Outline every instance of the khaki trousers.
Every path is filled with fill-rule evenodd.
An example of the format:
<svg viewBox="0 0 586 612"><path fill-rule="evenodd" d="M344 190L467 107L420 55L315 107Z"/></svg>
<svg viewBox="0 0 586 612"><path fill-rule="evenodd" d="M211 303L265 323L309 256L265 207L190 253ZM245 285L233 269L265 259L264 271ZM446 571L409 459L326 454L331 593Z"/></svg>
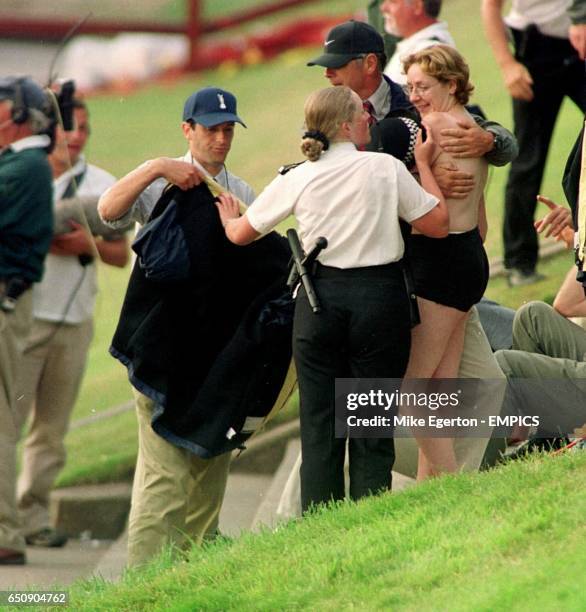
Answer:
<svg viewBox="0 0 586 612"><path fill-rule="evenodd" d="M478 417L500 414L506 389L506 378L496 359L480 321L476 307L473 307L469 316L466 328L464 346L459 372L459 378L479 379L503 382L491 386L493 392L479 397L477 405ZM481 465L489 440L485 438L470 438L456 438L454 444L458 468L463 471L477 471Z"/></svg>
<svg viewBox="0 0 586 612"><path fill-rule="evenodd" d="M22 367L19 372L17 425L19 430L30 413L31 419L23 450L23 464L17 487L17 501L25 536L34 533L50 525L49 512L49 496L55 480L65 463L66 455L64 440L69 424L70 416L77 398L85 369L87 355L93 334L93 321L89 320L79 324L64 324L35 320L25 348Z"/></svg>
<svg viewBox="0 0 586 612"><path fill-rule="evenodd" d="M539 429L546 435L552 435L557 429L558 423L571 424L575 427L583 427L586 423L586 409L583 402L576 402L576 395L583 393L583 382L586 378L586 331L580 326L568 320L547 304L539 302L530 302L519 309L514 320L513 331L513 350L497 351L496 356L500 365L510 379L536 379L546 381L558 379L568 381L566 385L545 385L539 387L546 410L540 410L541 423ZM535 409L525 398L519 398L519 403L514 402L515 408L523 414L536 414ZM575 390L571 381L577 381Z"/></svg>
<svg viewBox="0 0 586 612"><path fill-rule="evenodd" d="M20 297L13 312L7 313L0 311L0 548L8 548L19 551L24 551L25 543L21 533L16 504L15 490L16 474L16 447L18 436L15 400L18 369L20 364L26 340L32 321L32 294L30 289Z"/></svg>
<svg viewBox="0 0 586 612"><path fill-rule="evenodd" d="M149 399L135 390L136 407L138 422L139 448L133 487L129 523L128 566L143 564L159 553L167 544L173 544L180 548L185 548L191 543L200 544L205 538L214 536L217 531L221 506L225 491L231 456L229 452L209 460L204 460L186 450L174 446L152 431L151 422L154 403Z"/></svg>

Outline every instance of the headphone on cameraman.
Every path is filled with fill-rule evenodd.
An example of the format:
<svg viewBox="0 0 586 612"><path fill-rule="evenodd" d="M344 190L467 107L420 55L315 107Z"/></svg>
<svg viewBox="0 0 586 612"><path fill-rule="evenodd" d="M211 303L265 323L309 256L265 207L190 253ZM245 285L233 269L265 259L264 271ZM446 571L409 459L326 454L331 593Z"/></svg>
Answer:
<svg viewBox="0 0 586 612"><path fill-rule="evenodd" d="M14 96L11 117L13 123L19 125L25 123L29 117L29 110L25 102L22 84L23 80L19 77L14 86Z"/></svg>

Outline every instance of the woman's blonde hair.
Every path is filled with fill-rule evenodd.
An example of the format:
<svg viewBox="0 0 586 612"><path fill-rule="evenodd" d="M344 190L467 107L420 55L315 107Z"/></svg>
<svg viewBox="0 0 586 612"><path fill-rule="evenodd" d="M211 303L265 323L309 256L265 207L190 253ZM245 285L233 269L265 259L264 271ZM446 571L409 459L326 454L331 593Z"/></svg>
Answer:
<svg viewBox="0 0 586 612"><path fill-rule="evenodd" d="M305 122L304 126L306 130L301 142L301 152L311 161L316 161L321 154L338 135L342 123L352 120L357 110L356 99L351 89L345 86L335 86L326 88L312 93L307 99L304 106Z"/></svg>
<svg viewBox="0 0 586 612"><path fill-rule="evenodd" d="M454 96L459 103L463 105L467 104L474 88L469 79L469 67L462 55L453 47L446 45L434 45L408 56L403 63L405 74L413 64L417 64L425 74L431 76L444 83L454 81L456 85Z"/></svg>

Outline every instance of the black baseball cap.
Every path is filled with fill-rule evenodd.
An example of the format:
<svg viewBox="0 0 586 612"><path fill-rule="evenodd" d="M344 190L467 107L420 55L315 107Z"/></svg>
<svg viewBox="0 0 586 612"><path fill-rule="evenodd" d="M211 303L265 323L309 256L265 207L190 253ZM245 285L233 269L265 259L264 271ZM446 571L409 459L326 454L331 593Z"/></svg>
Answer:
<svg viewBox="0 0 586 612"><path fill-rule="evenodd" d="M184 106L183 121L192 121L200 124L207 128L227 122L237 122L246 127L244 123L237 114L237 105L235 96L231 93L223 89L212 87L207 87L192 94L186 101Z"/></svg>
<svg viewBox="0 0 586 612"><path fill-rule="evenodd" d="M384 54L384 42L382 37L375 28L364 22L351 20L334 27L328 34L325 41L323 54L307 63L308 66L318 65L330 68L340 68L355 59L369 53Z"/></svg>

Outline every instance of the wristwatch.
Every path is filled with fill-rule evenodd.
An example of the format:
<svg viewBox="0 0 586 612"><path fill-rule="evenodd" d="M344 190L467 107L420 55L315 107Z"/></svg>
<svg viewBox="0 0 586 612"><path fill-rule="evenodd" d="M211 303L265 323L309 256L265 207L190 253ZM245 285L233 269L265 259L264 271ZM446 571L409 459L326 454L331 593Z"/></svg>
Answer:
<svg viewBox="0 0 586 612"><path fill-rule="evenodd" d="M499 151L502 145L502 141L500 137L497 132L491 131L493 130L488 129L487 131L488 131L492 134L494 139L493 142L493 146L492 151Z"/></svg>

